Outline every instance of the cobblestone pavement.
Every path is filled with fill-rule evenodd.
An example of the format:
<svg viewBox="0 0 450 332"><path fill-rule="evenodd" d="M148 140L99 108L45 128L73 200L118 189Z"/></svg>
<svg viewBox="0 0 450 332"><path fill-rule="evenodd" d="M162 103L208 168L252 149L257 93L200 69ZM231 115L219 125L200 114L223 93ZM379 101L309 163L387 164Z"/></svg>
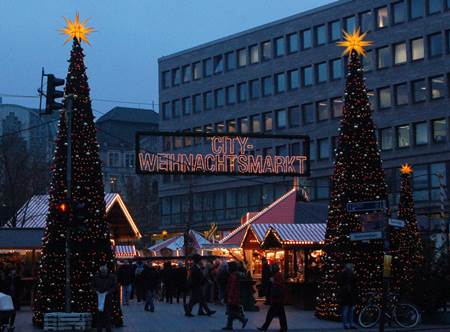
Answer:
<svg viewBox="0 0 450 332"><path fill-rule="evenodd" d="M190 318L184 316L183 308L181 304L168 304L157 302L155 313L145 312L142 304L134 303L124 307L125 327L114 329L114 331L120 332L218 332L225 324L226 319L224 306L210 306L218 312L211 317L203 316L197 316ZM301 311L292 307L286 306L289 331L296 332L343 331L339 323L324 321L316 319L311 311ZM29 308L24 308L24 310L18 313L16 321L16 332L33 332L42 331L32 327L31 322L31 313ZM251 312L245 313L249 320L245 331L252 332L256 331L256 327L262 325L268 308L264 305L260 305L261 310L258 312ZM422 326L417 329L417 331L450 331L450 327ZM280 328L276 318L272 323L269 331L276 331ZM236 321L235 327L239 332L240 323ZM387 329L387 331L397 331L396 329ZM194 314L197 308L194 308ZM399 331L407 331L404 329Z"/></svg>

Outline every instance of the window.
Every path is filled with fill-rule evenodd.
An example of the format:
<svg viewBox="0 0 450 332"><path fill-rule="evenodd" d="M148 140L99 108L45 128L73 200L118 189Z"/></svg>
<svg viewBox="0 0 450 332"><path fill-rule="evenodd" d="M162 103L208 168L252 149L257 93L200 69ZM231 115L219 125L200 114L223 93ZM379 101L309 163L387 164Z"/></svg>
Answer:
<svg viewBox="0 0 450 332"><path fill-rule="evenodd" d="M204 77L208 77L212 75L213 70L212 65L213 65L212 62L211 58L208 58L203 60L203 73Z"/></svg>
<svg viewBox="0 0 450 332"><path fill-rule="evenodd" d="M121 167L121 156L120 152L118 152L112 151L114 152L109 152L109 164L108 162L109 167Z"/></svg>
<svg viewBox="0 0 450 332"><path fill-rule="evenodd" d="M215 95L215 107L223 107L225 103L224 89L222 88L218 89L216 89L214 93Z"/></svg>
<svg viewBox="0 0 450 332"><path fill-rule="evenodd" d="M313 75L312 66L302 67L302 86L308 86L312 85L313 81Z"/></svg>
<svg viewBox="0 0 450 332"><path fill-rule="evenodd" d="M403 64L407 62L407 58L406 43L400 43L394 45L394 64L399 65L399 64Z"/></svg>
<svg viewBox="0 0 450 332"><path fill-rule="evenodd" d="M200 62L196 62L192 64L193 78L195 80L197 80L201 78L201 67Z"/></svg>
<svg viewBox="0 0 450 332"><path fill-rule="evenodd" d="M236 58L234 52L229 52L225 54L225 62L226 70L228 71L232 70L236 68Z"/></svg>
<svg viewBox="0 0 450 332"><path fill-rule="evenodd" d="M211 110L213 106L213 100L212 93L210 90L209 92L205 92L203 95L204 110Z"/></svg>
<svg viewBox="0 0 450 332"><path fill-rule="evenodd" d="M253 64L258 63L259 61L259 50L258 45L253 45L249 47L250 59L250 63Z"/></svg>
<svg viewBox="0 0 450 332"><path fill-rule="evenodd" d="M201 95L199 94L193 96L193 111L194 113L198 113L201 112Z"/></svg>
<svg viewBox="0 0 450 332"><path fill-rule="evenodd" d="M377 16L377 28L382 29L380 28L384 28L388 26L388 10L387 6L379 8L376 10Z"/></svg>
<svg viewBox="0 0 450 332"><path fill-rule="evenodd" d="M403 148L411 146L410 145L410 126L408 125L403 125L405 126L401 126L397 127L397 145L399 148Z"/></svg>
<svg viewBox="0 0 450 332"><path fill-rule="evenodd" d="M263 118L264 130L266 132L271 132L273 128L273 121L272 114L271 112L267 112L262 114Z"/></svg>
<svg viewBox="0 0 450 332"><path fill-rule="evenodd" d="M253 133L257 133L261 132L261 121L259 115L254 115L250 117L251 124L252 130Z"/></svg>
<svg viewBox="0 0 450 332"><path fill-rule="evenodd" d="M403 83L394 86L395 94L395 103L397 106L406 105L408 104L408 90L407 83Z"/></svg>
<svg viewBox="0 0 450 332"><path fill-rule="evenodd" d="M390 87L386 87L384 88L380 88L378 91L378 95L379 99L378 100L378 104L380 109L387 108L391 107L391 92Z"/></svg>
<svg viewBox="0 0 450 332"><path fill-rule="evenodd" d="M230 133L235 133L236 131L236 121L234 120L231 120L227 121L227 132Z"/></svg>
<svg viewBox="0 0 450 332"><path fill-rule="evenodd" d="M239 128L239 132L244 134L249 132L249 122L247 117L243 117L243 118L238 119Z"/></svg>
<svg viewBox="0 0 450 332"><path fill-rule="evenodd" d="M445 95L446 86L445 83L445 79L444 74L440 76L433 77L430 79L431 83L431 99L436 99L443 98Z"/></svg>
<svg viewBox="0 0 450 332"><path fill-rule="evenodd" d="M303 104L302 107L302 111L303 125L310 124L314 122L314 111L312 102L307 104Z"/></svg>
<svg viewBox="0 0 450 332"><path fill-rule="evenodd" d="M295 70L288 71L288 88L289 90L293 90L299 88L299 83L300 85L299 78L299 72L296 68Z"/></svg>
<svg viewBox="0 0 450 332"><path fill-rule="evenodd" d="M370 110L373 111L375 108L375 102L376 104L375 97L375 92L373 90L369 90L367 93L370 106Z"/></svg>
<svg viewBox="0 0 450 332"><path fill-rule="evenodd" d="M197 145L201 143L201 137L197 136L195 136L193 137L194 141L194 145ZM200 133L202 132L202 128L200 127L194 127L193 129L194 133Z"/></svg>
<svg viewBox="0 0 450 332"><path fill-rule="evenodd" d="M419 60L424 58L424 45L423 38L418 38L411 41L412 56L412 60L414 61Z"/></svg>
<svg viewBox="0 0 450 332"><path fill-rule="evenodd" d="M326 82L327 80L327 66L326 62L321 63L316 65L317 78L317 82L319 83Z"/></svg>
<svg viewBox="0 0 450 332"><path fill-rule="evenodd" d="M334 21L329 24L330 36L331 41L336 41L341 39L341 24L340 20L335 20L337 21Z"/></svg>
<svg viewBox="0 0 450 332"><path fill-rule="evenodd" d="M109 177L110 191L113 192L117 192L118 190L118 183L119 185L118 181L117 176L113 176L113 175Z"/></svg>
<svg viewBox="0 0 450 332"><path fill-rule="evenodd" d="M316 107L317 117L318 121L323 121L328 119L329 115L328 104L326 100L324 100L316 103Z"/></svg>
<svg viewBox="0 0 450 332"><path fill-rule="evenodd" d="M285 145L281 145L276 147L276 155L281 156L286 156L288 155L287 146Z"/></svg>
<svg viewBox="0 0 450 332"><path fill-rule="evenodd" d="M246 82L242 82L237 85L238 93L238 102L245 102L247 99L247 84Z"/></svg>
<svg viewBox="0 0 450 332"><path fill-rule="evenodd" d="M279 37L274 40L275 48L275 57L277 57L281 56L285 54L285 46L284 39L283 37Z"/></svg>
<svg viewBox="0 0 450 332"><path fill-rule="evenodd" d="M270 41L266 41L261 44L262 52L262 61L266 61L271 59L271 45Z"/></svg>
<svg viewBox="0 0 450 332"><path fill-rule="evenodd" d="M191 98L189 97L184 97L182 101L183 115L190 115L192 112L192 107Z"/></svg>
<svg viewBox="0 0 450 332"><path fill-rule="evenodd" d="M271 95L273 91L272 84L272 78L271 76L267 76L262 78L262 82L263 96L267 96Z"/></svg>
<svg viewBox="0 0 450 332"><path fill-rule="evenodd" d="M373 65L372 56L373 52L370 50L368 50L366 56L364 57L362 57L362 61L363 69L366 73L367 72L373 69Z"/></svg>
<svg viewBox="0 0 450 332"><path fill-rule="evenodd" d="M189 136L185 136L184 138L183 136L184 146L187 147L192 146L193 142L193 137ZM190 131L190 129L187 129L183 130L183 133L189 133Z"/></svg>
<svg viewBox="0 0 450 332"><path fill-rule="evenodd" d="M382 69L388 67L390 64L390 53L389 46L385 46L387 47L384 47L377 49L377 67L378 69Z"/></svg>
<svg viewBox="0 0 450 332"><path fill-rule="evenodd" d="M415 145L425 145L429 143L428 136L428 126L427 122L422 122L414 124L414 135Z"/></svg>
<svg viewBox="0 0 450 332"><path fill-rule="evenodd" d="M289 123L289 127L298 127L300 124L300 114L299 107L297 106L291 106L293 107L289 107L288 111Z"/></svg>
<svg viewBox="0 0 450 332"><path fill-rule="evenodd" d="M222 55L218 55L214 57L214 74L218 74L223 72L224 65L223 62L223 57Z"/></svg>
<svg viewBox="0 0 450 332"><path fill-rule="evenodd" d="M180 69L178 68L176 68L172 70L172 85L175 86L180 84L181 82L181 78Z"/></svg>
<svg viewBox="0 0 450 332"><path fill-rule="evenodd" d="M381 144L381 150L391 150L393 147L393 132L392 128L385 128L380 130Z"/></svg>
<svg viewBox="0 0 450 332"><path fill-rule="evenodd" d="M436 143L441 143L446 141L447 139L447 120L445 119L438 119L432 121L433 138L433 142Z"/></svg>
<svg viewBox="0 0 450 332"><path fill-rule="evenodd" d="M316 148L316 142L314 141L310 141L310 160L312 161L316 160L317 153Z"/></svg>
<svg viewBox="0 0 450 332"><path fill-rule="evenodd" d="M429 44L429 56L431 57L438 56L442 55L443 51L443 42L441 33L437 33L428 36Z"/></svg>
<svg viewBox="0 0 450 332"><path fill-rule="evenodd" d="M393 19L393 23L396 24L403 23L406 19L406 6L405 1L401 1L394 3L392 6Z"/></svg>
<svg viewBox="0 0 450 332"><path fill-rule="evenodd" d="M170 87L170 73L169 71L165 71L163 72L162 73L162 88L165 89Z"/></svg>
<svg viewBox="0 0 450 332"><path fill-rule="evenodd" d="M372 13L371 11L367 11L360 14L360 24L362 31L363 32L367 32L371 30L372 30Z"/></svg>
<svg viewBox="0 0 450 332"><path fill-rule="evenodd" d="M218 133L224 133L225 131L225 126L224 122L219 122L215 124L215 131Z"/></svg>
<svg viewBox="0 0 450 332"><path fill-rule="evenodd" d="M328 159L330 156L330 152L329 139L327 138L322 138L324 139L319 139L317 140L318 148L318 158L321 159Z"/></svg>
<svg viewBox="0 0 450 332"><path fill-rule="evenodd" d="M260 95L259 80L257 79L253 80L252 80L249 82L250 86L250 98L252 99L259 98Z"/></svg>
<svg viewBox="0 0 450 332"><path fill-rule="evenodd" d="M286 128L287 124L287 117L286 110L282 109L283 110L277 110L276 113L276 125L278 129Z"/></svg>
<svg viewBox="0 0 450 332"><path fill-rule="evenodd" d="M326 30L325 25L322 25L315 27L315 32L316 46L324 45L326 42Z"/></svg>
<svg viewBox="0 0 450 332"><path fill-rule="evenodd" d="M303 50L308 49L312 47L311 32L310 28L306 30L303 30L301 33L301 38L302 48Z"/></svg>
<svg viewBox="0 0 450 332"><path fill-rule="evenodd" d="M355 30L356 26L356 20L355 16L351 16L344 19L344 28L347 32L351 33Z"/></svg>
<svg viewBox="0 0 450 332"><path fill-rule="evenodd" d="M413 99L414 103L422 102L426 100L426 83L424 79L420 80L414 81L412 83L413 96Z"/></svg>
<svg viewBox="0 0 450 332"><path fill-rule="evenodd" d="M338 59L331 60L331 79L333 80L342 78L342 73L343 75L342 68L342 62L340 58Z"/></svg>
<svg viewBox="0 0 450 332"><path fill-rule="evenodd" d="M437 13L441 11L442 4L442 0L428 0L428 6L427 10L428 14L432 14Z"/></svg>
<svg viewBox="0 0 450 332"><path fill-rule="evenodd" d="M182 67L182 79L183 83L189 82L191 79L191 67L190 65L186 65Z"/></svg>
<svg viewBox="0 0 450 332"><path fill-rule="evenodd" d="M425 8L424 4L424 0L410 0L410 18L413 19L419 18L423 16L424 16L424 8Z"/></svg>
<svg viewBox="0 0 450 332"><path fill-rule="evenodd" d="M168 102L164 102L162 105L162 116L163 120L167 120L170 119L170 103Z"/></svg>
<svg viewBox="0 0 450 332"><path fill-rule="evenodd" d="M287 36L287 43L288 53L294 53L298 51L299 47L298 41L298 37L297 33L292 33L288 35Z"/></svg>
<svg viewBox="0 0 450 332"><path fill-rule="evenodd" d="M281 93L285 92L286 88L285 83L285 74L283 73L279 73L275 74L275 92L277 93Z"/></svg>
<svg viewBox="0 0 450 332"><path fill-rule="evenodd" d="M176 117L180 117L181 115L180 100L178 99L172 101L172 113L174 118Z"/></svg>
<svg viewBox="0 0 450 332"><path fill-rule="evenodd" d="M236 89L234 85L226 87L226 101L227 105L230 105L235 103L236 101Z"/></svg>
<svg viewBox="0 0 450 332"><path fill-rule="evenodd" d="M329 195L329 179L327 178L320 178L316 179L316 198L319 199L328 199Z"/></svg>
<svg viewBox="0 0 450 332"><path fill-rule="evenodd" d="M445 4L446 9L450 9L450 0L444 0L446 1Z"/></svg>
<svg viewBox="0 0 450 332"><path fill-rule="evenodd" d="M343 113L343 109L344 103L341 97L336 97L338 98L333 98L331 102L332 102L333 118L341 117Z"/></svg>
<svg viewBox="0 0 450 332"><path fill-rule="evenodd" d="M244 47L243 49L239 49L237 52L238 62L238 67L242 67L247 65L247 57L246 50Z"/></svg>

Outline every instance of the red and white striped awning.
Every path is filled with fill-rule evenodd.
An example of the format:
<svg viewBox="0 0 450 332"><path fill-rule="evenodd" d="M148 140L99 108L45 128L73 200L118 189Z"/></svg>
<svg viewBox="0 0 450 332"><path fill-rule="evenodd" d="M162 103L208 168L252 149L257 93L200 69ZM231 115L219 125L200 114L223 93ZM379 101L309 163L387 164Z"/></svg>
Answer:
<svg viewBox="0 0 450 332"><path fill-rule="evenodd" d="M268 224L252 225L255 235L258 234L257 237L260 237L264 229L263 225L267 227L263 237L264 241L270 233L273 233L281 243L286 245L299 244L321 244L325 242L326 223L320 224Z"/></svg>
<svg viewBox="0 0 450 332"><path fill-rule="evenodd" d="M137 256L138 256L138 254L134 245L116 245L115 248L115 254L116 258L133 258Z"/></svg>

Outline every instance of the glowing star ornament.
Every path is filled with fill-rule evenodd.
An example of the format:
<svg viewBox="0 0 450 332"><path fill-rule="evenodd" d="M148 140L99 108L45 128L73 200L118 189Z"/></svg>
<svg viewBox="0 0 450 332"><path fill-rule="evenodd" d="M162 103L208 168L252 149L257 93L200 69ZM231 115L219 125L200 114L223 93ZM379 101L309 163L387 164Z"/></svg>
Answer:
<svg viewBox="0 0 450 332"><path fill-rule="evenodd" d="M343 55L350 54L353 50L357 52L357 54L365 56L366 54L364 47L369 46L373 44L373 42L364 40L366 33L361 34L359 28L355 30L350 34L343 30L344 37L344 41L337 42L338 46L346 47L342 54Z"/></svg>
<svg viewBox="0 0 450 332"><path fill-rule="evenodd" d="M412 165L410 165L406 163L407 164L402 165L401 169L400 170L401 174L403 174L407 175L412 174L413 170L411 166Z"/></svg>
<svg viewBox="0 0 450 332"><path fill-rule="evenodd" d="M74 38L76 38L79 42L84 41L89 45L91 45L86 36L95 31L93 28L85 26L89 19L85 19L84 21L80 22L79 13L77 12L73 21L64 17L64 19L66 22L66 27L59 30L62 34L68 35L68 37L63 44L65 44Z"/></svg>

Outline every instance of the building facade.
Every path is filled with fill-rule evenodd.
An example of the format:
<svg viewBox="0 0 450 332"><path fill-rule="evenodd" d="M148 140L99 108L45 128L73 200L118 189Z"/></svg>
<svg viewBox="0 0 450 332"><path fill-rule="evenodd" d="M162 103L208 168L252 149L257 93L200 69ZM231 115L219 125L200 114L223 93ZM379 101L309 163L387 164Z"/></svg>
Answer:
<svg viewBox="0 0 450 332"><path fill-rule="evenodd" d="M340 0L331 4L173 54L159 59L159 71L160 129L170 131L303 134L311 137L311 176L300 181L313 200L327 202L329 198L334 152L342 110L345 84L346 60L336 42L342 38L342 30L351 31L359 27L373 43L364 59L364 70L386 176L390 189L390 203L394 208L398 204L400 184L399 166L407 161L414 166L414 192L418 213L428 218L437 218L440 210L440 193L449 187L450 149L449 136L450 0ZM194 190L194 227L205 227L214 222L226 228L236 224L244 213L261 209L292 187L292 178L197 177L193 178ZM164 177L160 186L161 222L164 228L183 229L189 211L187 177L173 175ZM287 154L298 153L298 145L287 143L265 147L266 153Z"/></svg>
<svg viewBox="0 0 450 332"><path fill-rule="evenodd" d="M118 193L122 195L139 226L143 233L158 226L158 177L144 176L137 176L135 170L135 134L139 131L158 131L159 114L151 110L120 107L115 107L96 121L97 133L97 137L100 147L100 157L102 161L104 182L106 192Z"/></svg>

